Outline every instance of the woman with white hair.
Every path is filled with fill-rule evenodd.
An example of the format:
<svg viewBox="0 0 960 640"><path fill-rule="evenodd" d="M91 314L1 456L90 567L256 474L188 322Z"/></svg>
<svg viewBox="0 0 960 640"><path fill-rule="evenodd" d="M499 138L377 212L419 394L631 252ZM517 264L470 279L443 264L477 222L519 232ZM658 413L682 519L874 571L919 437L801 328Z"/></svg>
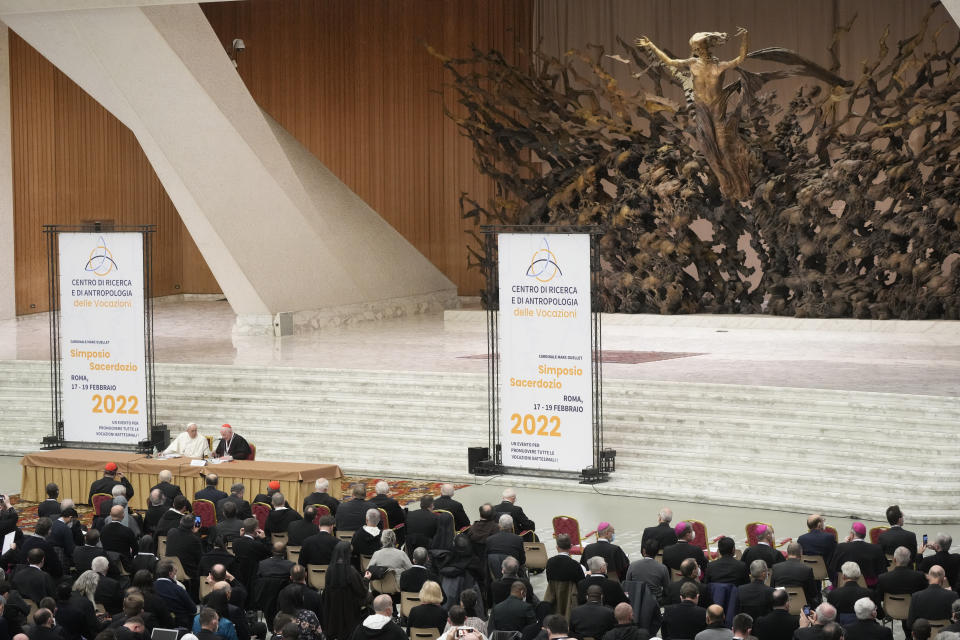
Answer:
<svg viewBox="0 0 960 640"><path fill-rule="evenodd" d="M92 570L87 570L82 573L73 584L70 595L65 608L75 613L71 616L65 612L60 623L69 622L75 617L83 637L90 638L94 637L99 630L99 623L97 619L94 600L94 595L100 579L100 574ZM58 606L58 615L63 607ZM83 620L82 624L78 623L81 618Z"/></svg>
<svg viewBox="0 0 960 640"><path fill-rule="evenodd" d="M412 563L406 553L396 547L397 542L395 532L391 529L387 529L380 534L381 548L372 555L368 568L366 577L370 577L371 569L377 568L381 568L393 571L398 579L402 572L412 567Z"/></svg>

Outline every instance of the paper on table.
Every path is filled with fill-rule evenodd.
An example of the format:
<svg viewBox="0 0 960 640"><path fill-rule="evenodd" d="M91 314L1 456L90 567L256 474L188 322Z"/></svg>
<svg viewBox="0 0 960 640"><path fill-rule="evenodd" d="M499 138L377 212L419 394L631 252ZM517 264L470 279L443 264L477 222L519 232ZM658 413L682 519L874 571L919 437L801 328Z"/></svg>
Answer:
<svg viewBox="0 0 960 640"><path fill-rule="evenodd" d="M201 459L191 459L190 464L190 466L205 466L206 462L205 460Z"/></svg>
<svg viewBox="0 0 960 640"><path fill-rule="evenodd" d="M14 541L15 533L17 532L13 531L4 536L2 548L2 554L6 554L10 549Z"/></svg>

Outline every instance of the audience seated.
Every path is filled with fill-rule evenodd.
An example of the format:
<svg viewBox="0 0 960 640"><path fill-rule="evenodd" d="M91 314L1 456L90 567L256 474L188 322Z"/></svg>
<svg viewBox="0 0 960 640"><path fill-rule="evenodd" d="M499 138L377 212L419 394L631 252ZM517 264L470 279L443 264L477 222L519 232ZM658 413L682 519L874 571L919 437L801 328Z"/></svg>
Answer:
<svg viewBox="0 0 960 640"><path fill-rule="evenodd" d="M194 499L197 500L201 499L209 501L215 505L220 501L228 497L226 493L217 488L219 480L217 474L210 473L206 475L205 487L199 491L195 492Z"/></svg>
<svg viewBox="0 0 960 640"><path fill-rule="evenodd" d="M799 627L794 633L793 640L824 640L824 627L828 624L833 624L836 619L837 613L836 608L827 602L822 602L808 618L810 625Z"/></svg>
<svg viewBox="0 0 960 640"><path fill-rule="evenodd" d="M958 599L958 594L950 589L944 569L939 564L930 567L927 573L928 586L924 590L914 593L911 599L908 617L904 627L911 628L916 619L921 618L928 620L950 619L952 612L952 603Z"/></svg>
<svg viewBox="0 0 960 640"><path fill-rule="evenodd" d="M754 620L752 630L753 635L759 640L791 640L795 631L799 628L799 615L792 615L789 611L789 595L785 589L775 589L772 598L772 609L769 613Z"/></svg>
<svg viewBox="0 0 960 640"><path fill-rule="evenodd" d="M303 504L304 509L310 505L325 505L329 510L329 515L335 516L337 512L340 501L328 494L329 488L329 481L325 478L320 478L315 481L315 491L304 499Z"/></svg>
<svg viewBox="0 0 960 640"><path fill-rule="evenodd" d="M369 501L377 508L382 509L386 512L387 522L390 528L395 529L400 525L405 524L405 516L404 511L399 503L388 495L389 489L389 483L381 480L376 483L374 488L375 494ZM435 509L441 508L435 505Z"/></svg>
<svg viewBox="0 0 960 640"><path fill-rule="evenodd" d="M518 560L512 556L508 556L501 562L501 578L495 580L490 584L491 598L492 605L496 605L506 599L510 595L513 583L519 581L524 584L526 592L526 601L533 605L536 605L536 598L529 580L520 576L520 566Z"/></svg>
<svg viewBox="0 0 960 640"><path fill-rule="evenodd" d="M182 495L178 495L173 500L172 504L168 508L161 516L156 527L156 536L168 536L171 529L179 528L180 523L184 516L191 512L191 506L187 498Z"/></svg>
<svg viewBox="0 0 960 640"><path fill-rule="evenodd" d="M411 556L412 565L400 575L399 586L401 592L412 593L418 593L425 582L429 581L440 582L440 578L432 570L427 567L428 559L428 553L426 548L422 547L417 547L413 552Z"/></svg>
<svg viewBox="0 0 960 640"><path fill-rule="evenodd" d="M813 569L802 562L802 548L799 542L790 542L787 547L787 556L786 561L775 565L772 570L772 577L771 584L775 587L803 587L807 604L814 608L820 602L821 594L819 582L814 578Z"/></svg>
<svg viewBox="0 0 960 640"><path fill-rule="evenodd" d="M290 523L302 519L301 515L293 509L285 506L287 503L282 493L278 491L271 496L271 510L267 518L264 530L267 536L276 533L286 533Z"/></svg>
<svg viewBox="0 0 960 640"><path fill-rule="evenodd" d="M570 631L576 638L603 638L607 632L614 628L618 624L611 607L604 606L603 597L603 589L598 585L591 585L587 590L585 603L578 606L573 609L570 616Z"/></svg>
<svg viewBox="0 0 960 640"><path fill-rule="evenodd" d="M951 587L958 586L958 575L960 575L960 554L953 554L949 552L952 545L952 537L946 533L938 533L934 541L924 545L920 551L921 555L927 548L932 549L935 553L920 560L918 568L922 573L929 573L929 569L936 564L944 570L948 582Z"/></svg>
<svg viewBox="0 0 960 640"><path fill-rule="evenodd" d="M581 558L581 562L586 568L588 559L595 556L603 557L610 571L616 574L620 581L624 580L630 563L628 558L620 546L613 544L615 533L613 525L608 522L601 522L596 530L597 542L585 546Z"/></svg>
<svg viewBox="0 0 960 640"><path fill-rule="evenodd" d="M698 633L706 628L706 609L698 605L699 591L693 583L687 583L681 589L681 603L668 605L664 609L661 631L662 640L689 640L694 638Z"/></svg>
<svg viewBox="0 0 960 640"><path fill-rule="evenodd" d="M219 504L221 504L221 515L223 516L218 519L218 523L208 532L208 537L215 539L220 538L226 543L239 536L243 525L243 519L238 516L238 508L236 503L224 501Z"/></svg>
<svg viewBox="0 0 960 640"><path fill-rule="evenodd" d="M705 583L723 583L741 585L749 582L749 570L745 563L735 557L735 543L733 539L725 536L719 539L717 548L719 558L709 563L705 572Z"/></svg>
<svg viewBox="0 0 960 640"><path fill-rule="evenodd" d="M858 581L862 575L856 562L845 562L841 567L842 584L837 588L833 589L828 596L828 602L837 609L837 621L843 624L851 621L854 614L854 603L861 598L866 597L873 599L876 597L874 592L867 588L859 586Z"/></svg>
<svg viewBox="0 0 960 640"><path fill-rule="evenodd" d="M673 528L678 542L665 548L663 554L663 564L670 569L679 571L681 563L687 558L694 558L700 567L702 573L707 568L707 561L702 548L692 543L694 535L692 526L686 522L680 522Z"/></svg>
<svg viewBox="0 0 960 640"><path fill-rule="evenodd" d="M491 633L495 631L520 631L537 620L533 606L526 600L526 585L520 581L516 581L511 586L510 595L502 602L494 606L488 622L488 628Z"/></svg>
<svg viewBox="0 0 960 640"><path fill-rule="evenodd" d="M123 590L121 583L108 575L110 561L104 556L99 556L94 558L91 564L92 570L100 575L94 596L95 603L102 605L108 614L112 615L120 612L122 608Z"/></svg>
<svg viewBox="0 0 960 640"><path fill-rule="evenodd" d="M677 536L671 523L673 515L672 510L668 508L662 508L658 513L658 525L645 528L642 535L641 546L644 547L648 539L655 539L658 543L659 549L664 549L669 546L677 543Z"/></svg>
<svg viewBox="0 0 960 640"><path fill-rule="evenodd" d="M916 564L916 554L918 547L916 534L903 528L904 516L899 505L892 505L886 509L886 517L890 527L879 535L878 542L885 555L893 555L898 547L905 547L911 552L910 563L911 567Z"/></svg>
<svg viewBox="0 0 960 640"><path fill-rule="evenodd" d="M318 532L304 540L301 548L301 552L297 562L305 567L311 564L320 565L328 565L334 548L339 540L333 534L335 520L333 516L327 515L320 518L318 525Z"/></svg>
<svg viewBox="0 0 960 640"><path fill-rule="evenodd" d="M58 500L59 494L59 488L57 484L51 482L45 486L46 499L38 505L37 514L38 518L47 517L52 518L60 514L61 510L61 505Z"/></svg>
<svg viewBox="0 0 960 640"><path fill-rule="evenodd" d="M439 584L433 581L425 582L418 595L421 604L413 607L407 616L408 627L423 628L430 628L435 627L440 634L445 627L447 619L446 613L441 605L443 600L443 593Z"/></svg>
<svg viewBox="0 0 960 640"><path fill-rule="evenodd" d="M158 483L151 488L151 492L158 489L163 495L169 505L178 496L183 494L179 486L173 484L173 476L171 471L167 470L163 470L158 475Z"/></svg>
<svg viewBox="0 0 960 640"><path fill-rule="evenodd" d="M92 483L89 492L87 504L92 504L92 498L94 494L102 494L113 495L112 490L117 484L121 484L125 490L125 496L129 499L134 498L134 490L128 479L120 472L116 463L112 462L107 462L104 468L104 476Z"/></svg>
<svg viewBox="0 0 960 640"><path fill-rule="evenodd" d="M768 568L772 567L777 564L784 561L784 556L775 548L774 529L768 525L761 524L756 527L755 531L757 539L757 544L747 547L741 555L741 561L749 567L753 561L758 559L763 560Z"/></svg>
<svg viewBox="0 0 960 640"><path fill-rule="evenodd" d="M373 553L369 565L370 568L376 567L386 569L392 571L398 579L398 583L403 573L408 570L413 566L407 554L397 548L397 537L394 531L390 529L385 529L380 536L380 548Z"/></svg>
<svg viewBox="0 0 960 640"><path fill-rule="evenodd" d="M522 508L516 504L516 494L515 490L511 488L503 489L501 503L493 507L496 514L505 514L510 515L515 525L516 529L515 533L520 533L528 531L533 532L535 529L535 523L527 517Z"/></svg>
<svg viewBox="0 0 960 640"><path fill-rule="evenodd" d="M261 560L258 565L257 577L262 578L284 578L288 577L294 563L286 558L286 547L285 543L281 541L272 543L270 556Z"/></svg>
<svg viewBox="0 0 960 640"><path fill-rule="evenodd" d="M452 613L458 606L464 611L464 621L459 624L463 627L467 627L475 629L482 637L486 637L488 630L487 622L482 618L485 614L481 609L477 591L473 589L466 589L460 593L459 604L450 608L449 619L447 626L445 628L445 633L449 632L455 625ZM448 639L452 640L448 634Z"/></svg>
<svg viewBox="0 0 960 640"><path fill-rule="evenodd" d="M372 603L373 614L367 617L363 621L356 629L352 635L351 640L405 640L407 636L401 627L392 621L393 609L393 601L389 595L381 594Z"/></svg>
<svg viewBox="0 0 960 640"><path fill-rule="evenodd" d="M876 588L877 599L882 602L885 594L912 594L927 588L927 578L923 573L912 568L913 567L911 550L902 546L893 551L894 561L894 568L879 576Z"/></svg>
<svg viewBox="0 0 960 640"><path fill-rule="evenodd" d="M522 538L514 532L514 522L510 514L502 514L499 518L499 531L486 539L485 546L488 567L493 568L499 565L504 557L509 556L516 558L522 567L526 561L526 556Z"/></svg>
<svg viewBox="0 0 960 640"><path fill-rule="evenodd" d="M700 569L695 559L691 558L686 558L681 564L680 570L681 580L671 582L668 587L665 601L669 604L678 604L681 600L680 592L683 585L687 583L693 583L698 589L699 595L698 604L703 607L706 608L713 604L706 586L699 580L700 576Z"/></svg>
<svg viewBox="0 0 960 640"><path fill-rule="evenodd" d="M448 612L448 621L440 640L455 640L469 636L471 636L479 640L485 640L486 636L483 631L472 624L468 620L467 612L464 607L460 605L453 605Z"/></svg>
<svg viewBox="0 0 960 640"><path fill-rule="evenodd" d="M797 541L801 546L804 555L813 556L820 556L824 559L825 565L829 567L833 554L838 542L835 535L825 530L825 518L819 514L813 514L807 518L808 532L798 537Z"/></svg>
<svg viewBox="0 0 960 640"><path fill-rule="evenodd" d="M454 518L455 527L458 531L471 524L462 504L454 499L455 491L454 485L450 483L444 483L440 488L441 495L435 501L434 508L438 510L442 510L450 512ZM390 518L391 527L394 519Z"/></svg>
<svg viewBox="0 0 960 640"><path fill-rule="evenodd" d="M420 500L420 509L409 512L406 517L405 532L407 550L421 546L429 548L437 532L438 520L434 512L433 497L429 495L423 495ZM340 507L342 511L346 503Z"/></svg>
<svg viewBox="0 0 960 640"><path fill-rule="evenodd" d="M375 508L369 508L365 515L365 524L354 532L351 542L354 566L361 568L359 556L363 555L368 556L372 556L380 547L380 539L381 531L378 526L381 520L381 514L379 510Z"/></svg>
<svg viewBox="0 0 960 640"><path fill-rule="evenodd" d="M216 503L218 521L225 519L224 506L228 503L233 503L235 506L235 517L241 521L252 516L252 511L250 503L244 499L245 487L242 483L236 483L231 486L231 493L227 497L223 498Z"/></svg>
<svg viewBox="0 0 960 640"><path fill-rule="evenodd" d="M603 636L602 640L649 640L651 637L649 630L638 626L633 619L633 607L628 603L619 603L614 609L614 614L617 624Z"/></svg>
<svg viewBox="0 0 960 640"><path fill-rule="evenodd" d="M28 565L14 574L11 584L23 597L31 600L35 603L39 603L44 597L55 597L55 582L49 573L44 571L44 567L46 554L43 548L36 547L29 550L24 557Z"/></svg>
<svg viewBox="0 0 960 640"><path fill-rule="evenodd" d="M706 608L706 628L698 633L693 640L730 640L733 636L732 630L725 625L724 618L724 610L720 605L714 604Z"/></svg>
<svg viewBox="0 0 960 640"><path fill-rule="evenodd" d="M250 591L253 580L257 573L260 561L268 558L271 554L271 549L263 531L258 525L256 518L251 517L244 521L240 536L233 541L233 550L237 563L237 575L242 584Z"/></svg>
<svg viewBox="0 0 960 640"><path fill-rule="evenodd" d="M188 578L193 579L199 577L199 567L203 551L199 533L200 528L193 515L182 515L178 528L173 528L169 530L166 546L166 556L178 558Z"/></svg>
<svg viewBox="0 0 960 640"><path fill-rule="evenodd" d="M754 619L758 618L767 614L772 610L774 589L764 583L767 576L768 570L766 562L761 559L755 559L750 563L749 568L751 582L738 587L739 612L748 614Z"/></svg>
<svg viewBox="0 0 960 640"><path fill-rule="evenodd" d="M53 544L47 539L52 529L52 522L50 518L44 517L37 520L34 533L24 535L20 543L20 559L27 562L29 553L34 549L41 549L44 553L42 566L43 571L55 579L59 579L63 574L63 568Z"/></svg>
<svg viewBox="0 0 960 640"><path fill-rule="evenodd" d="M845 626L844 634L845 640L893 640L892 630L880 624L877 620L877 605L872 599L865 597L854 602L854 610L857 620Z"/></svg>
<svg viewBox="0 0 960 640"><path fill-rule="evenodd" d="M485 503L479 509L479 519L473 522L466 534L475 547L481 548L485 545L486 539L500 530L498 522L494 519L496 515L492 505L489 503Z"/></svg>
<svg viewBox="0 0 960 640"><path fill-rule="evenodd" d="M603 601L608 607L613 607L622 602L627 602L627 598L622 588L618 582L607 578L607 566L602 557L596 556L588 561L589 574L578 583L578 604L586 603L586 593L589 586L597 585L601 587L604 596Z"/></svg>
<svg viewBox="0 0 960 640"><path fill-rule="evenodd" d="M346 541L338 541L332 553L325 579L325 587L323 595L323 622L324 634L328 640L348 640L356 627L362 621L361 608L366 601L367 591L361 576L352 565L350 560L351 554L350 543Z"/></svg>
<svg viewBox="0 0 960 640"><path fill-rule="evenodd" d="M831 579L836 579L836 575L846 562L853 562L857 564L868 587L873 587L876 583L879 575L887 571L888 562L882 548L865 540L867 530L865 525L860 522L854 522L846 541L837 545L829 567Z"/></svg>
<svg viewBox="0 0 960 640"><path fill-rule="evenodd" d="M364 526L367 510L376 509L376 505L366 500L366 488L361 482L351 486L351 499L340 504L335 517L337 530L343 532L353 532ZM429 536L431 539L436 527Z"/></svg>
<svg viewBox="0 0 960 640"><path fill-rule="evenodd" d="M317 508L311 505L304 510L303 517L293 520L287 527L287 544L294 546L302 546L304 541L309 537L319 532L319 527L315 522L317 514Z"/></svg>
<svg viewBox="0 0 960 640"><path fill-rule="evenodd" d="M571 557L570 552L572 546L569 534L559 534L556 539L557 554L548 559L545 570L547 581L573 582L577 583L585 577L585 567Z"/></svg>
<svg viewBox="0 0 960 640"><path fill-rule="evenodd" d="M666 596L671 580L670 572L668 568L656 559L660 547L656 537L650 536L642 544L642 558L631 563L627 571L626 580L646 583L657 600L663 604L666 600Z"/></svg>

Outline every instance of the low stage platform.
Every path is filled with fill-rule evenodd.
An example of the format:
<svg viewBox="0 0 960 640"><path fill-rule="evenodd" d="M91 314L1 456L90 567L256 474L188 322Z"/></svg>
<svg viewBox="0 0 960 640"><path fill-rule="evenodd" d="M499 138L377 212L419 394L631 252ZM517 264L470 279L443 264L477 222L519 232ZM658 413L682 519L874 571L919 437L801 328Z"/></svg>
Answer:
<svg viewBox="0 0 960 640"><path fill-rule="evenodd" d="M497 477L496 482L521 486L768 509L880 520L887 505L900 502L912 523L960 523L960 483L950 471L960 460L960 323L792 319L760 316L603 316L605 446L617 449L617 470L609 483L593 487L536 477ZM177 302L156 305L157 417L175 433L191 420L210 435L225 421L258 445L258 461L336 462L349 475L447 480L476 484L491 481L467 474L466 448L487 443L485 314L469 308L435 315L381 320L341 329L279 339L232 336L233 315L225 302ZM0 422L8 452L31 453L50 428L47 318L40 315L0 323Z"/></svg>
<svg viewBox="0 0 960 640"><path fill-rule="evenodd" d="M246 490L246 499L250 502L257 493L265 493L267 483L273 480L280 481L280 490L291 504L302 505L303 499L314 491L316 479L323 478L330 480L330 494L339 499L341 492L340 480L343 475L338 465L329 464L235 460L225 463L203 466L191 466L190 458L155 459L139 454L102 450L65 448L28 454L21 459L22 470L21 500L40 502L46 497L45 487L50 481L59 485L62 496L74 496L77 502L85 501L92 483L103 476L105 462L114 462L134 488L134 497L129 503L132 508L145 509L151 488L157 484L160 471L169 470L185 495L192 496L206 485L206 475L214 473L219 477L219 488L227 494L234 483L244 483Z"/></svg>

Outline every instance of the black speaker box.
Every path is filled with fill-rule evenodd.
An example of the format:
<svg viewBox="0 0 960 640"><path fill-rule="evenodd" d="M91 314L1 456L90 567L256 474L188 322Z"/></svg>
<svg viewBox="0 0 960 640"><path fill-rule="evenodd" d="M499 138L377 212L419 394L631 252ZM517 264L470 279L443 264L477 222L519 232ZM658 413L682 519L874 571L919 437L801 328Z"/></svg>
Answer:
<svg viewBox="0 0 960 640"><path fill-rule="evenodd" d="M468 472L475 475L477 464L481 461L489 458L489 447L468 447Z"/></svg>

